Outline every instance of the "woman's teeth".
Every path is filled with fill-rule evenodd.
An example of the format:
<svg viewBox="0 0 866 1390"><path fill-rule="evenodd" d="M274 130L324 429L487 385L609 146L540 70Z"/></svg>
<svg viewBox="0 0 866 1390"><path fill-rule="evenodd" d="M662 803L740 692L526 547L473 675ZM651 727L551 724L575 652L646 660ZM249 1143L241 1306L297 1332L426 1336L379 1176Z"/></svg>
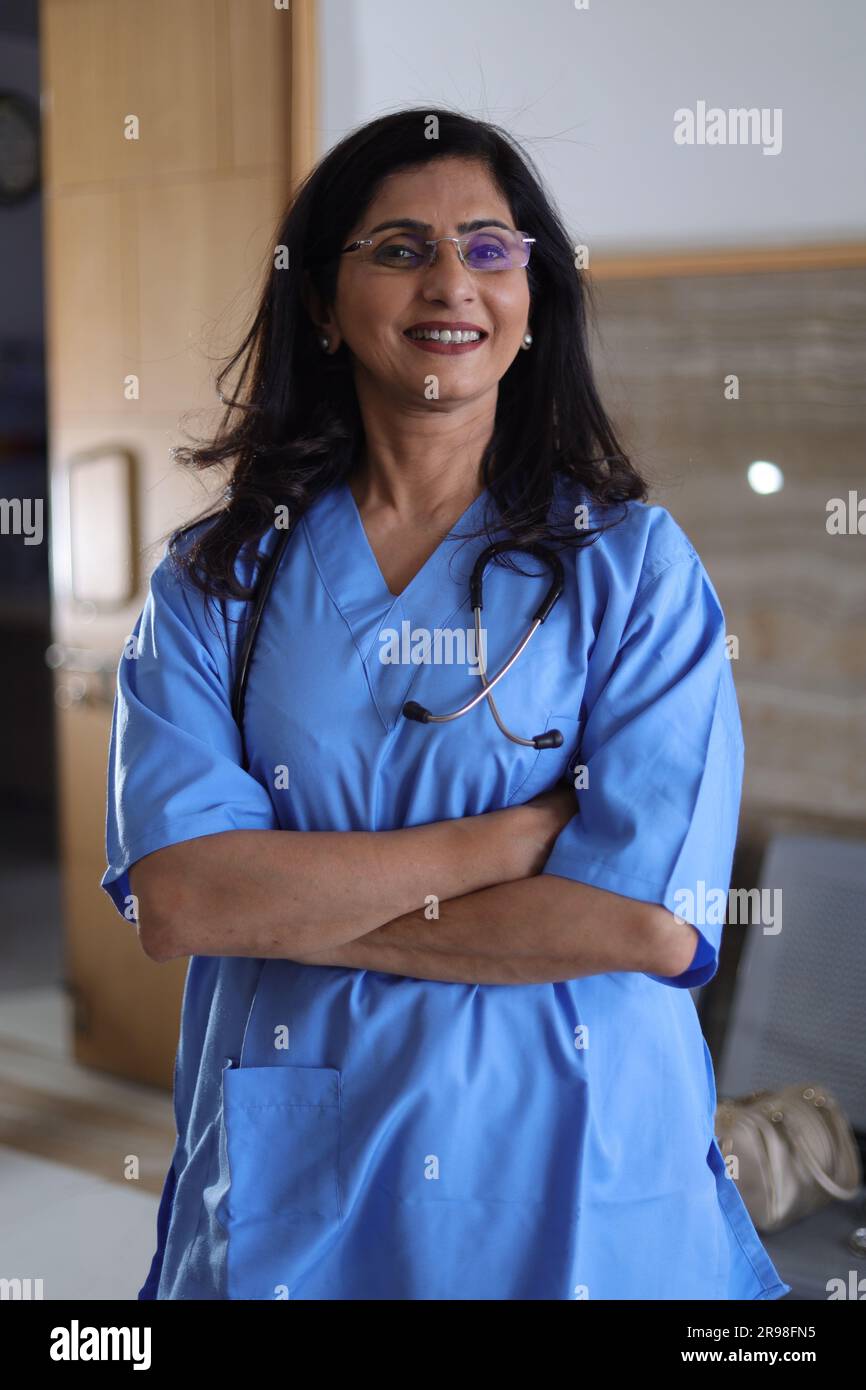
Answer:
<svg viewBox="0 0 866 1390"><path fill-rule="evenodd" d="M483 335L479 331L464 330L435 330L419 329L407 331L407 336L414 339L428 339L437 340L446 344L456 344L468 342L479 341Z"/></svg>

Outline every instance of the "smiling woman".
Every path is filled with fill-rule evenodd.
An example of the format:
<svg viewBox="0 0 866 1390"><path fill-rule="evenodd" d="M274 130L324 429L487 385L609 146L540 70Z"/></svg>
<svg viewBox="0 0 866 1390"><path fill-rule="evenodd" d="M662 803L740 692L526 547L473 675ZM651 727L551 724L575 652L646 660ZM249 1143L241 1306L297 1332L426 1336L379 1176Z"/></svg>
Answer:
<svg viewBox="0 0 866 1390"><path fill-rule="evenodd" d="M366 457L396 446L382 437L399 399L401 420L412 422L409 436L400 428L400 470L392 470L391 487L412 474L412 492L366 499L365 525L374 530L377 512L392 512L392 540L411 528L421 549L439 539L486 483L501 513L488 519L494 532L510 532L524 541L550 539L554 478L569 478L600 504L599 528L617 523L628 500L646 498L646 486L619 444L596 390L587 344L588 280L574 270L572 241L526 156L504 131L449 111L438 112L438 140L429 139L430 111L409 111L383 117L354 132L328 153L305 181L274 234L274 243L289 252L272 267L251 329L218 378L227 412L215 440L175 450L178 461L198 469L232 463L226 505L189 547L172 547L194 584L242 597L233 559L272 526L275 505L285 504L296 518L335 481L352 479L353 492L370 473ZM556 542L569 548L592 543L592 531L578 533L569 514ZM480 330L480 347L443 342L442 334ZM431 332L427 347L407 336L419 328ZM239 369L237 399L226 382Z"/></svg>
<svg viewBox="0 0 866 1390"><path fill-rule="evenodd" d="M110 758L107 891L122 913L134 890L142 945L156 961L190 954L176 1076L177 1145L161 1203L157 1250L142 1299L769 1299L786 1293L725 1170L713 1133L713 1075L689 990L716 972L721 926L674 915L684 889L729 883L743 768L742 735L718 596L689 540L665 508L645 506L646 486L621 451L596 393L587 350L584 279L574 270L570 240L530 164L503 131L443 110L436 142L425 139L429 112L407 111L380 119L343 140L307 178L276 234L290 264L271 271L253 326L230 366L243 366L218 439L181 455L198 468L233 461L226 505L172 536L135 629L134 659L120 662ZM470 631L474 610L484 666L498 673L494 705L477 661L381 659L383 633ZM454 722L412 722L405 710L450 711L470 705Z"/></svg>
<svg viewBox="0 0 866 1390"><path fill-rule="evenodd" d="M436 421L430 403L439 399L453 420L454 402L468 402L461 414L461 434L469 429L471 450L479 461L493 428L498 387L529 334L530 292L526 273L533 239L510 227L511 208L485 165L476 159L442 158L426 166L405 170L386 179L342 249L335 302L327 307L318 291L310 290L308 303L330 351L337 352L344 341L351 349L355 384L369 446L369 430L385 431L397 402L421 412L425 459L412 472L434 475L444 457L443 407ZM425 379L428 368L416 360L418 352L439 357L435 396ZM412 208L427 211L429 221L405 215ZM466 220L461 212L478 207L484 215ZM448 467L471 481L475 470ZM447 359L472 357L470 361L446 365ZM362 229L373 221L369 234Z"/></svg>

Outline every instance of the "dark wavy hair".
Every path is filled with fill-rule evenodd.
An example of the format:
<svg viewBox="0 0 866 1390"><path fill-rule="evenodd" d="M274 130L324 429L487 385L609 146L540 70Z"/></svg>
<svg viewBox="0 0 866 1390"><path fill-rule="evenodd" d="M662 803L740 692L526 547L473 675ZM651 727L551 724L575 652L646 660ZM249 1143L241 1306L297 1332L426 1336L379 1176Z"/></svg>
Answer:
<svg viewBox="0 0 866 1390"><path fill-rule="evenodd" d="M527 272L534 346L518 354L499 384L494 427L481 461L481 475L502 516L501 527L519 544L542 542L556 549L591 544L608 525L577 530L572 516L561 527L551 516L557 476L578 485L602 513L631 499L646 500L648 486L621 449L596 388L588 349L588 307L592 299L585 272L576 270L571 240L530 159L503 129L447 109L414 108L383 116L350 133L324 156L299 187L277 228L275 244L288 249L287 268L271 267L250 329L216 380L226 410L214 439L171 451L180 464L200 471L231 462L231 477L218 505L171 535L170 556L206 594L248 599L254 591L241 585L234 566L240 552L274 526L275 507L287 506L292 526L322 491L350 476L358 465L365 438L347 344L326 357L304 302L305 274L328 306L334 303L341 249L387 175L451 156L481 161L510 206L515 226L536 239ZM230 398L223 389L226 376L240 363L239 377ZM181 547L179 539L210 517L213 522ZM438 119L438 139L425 138L432 115Z"/></svg>

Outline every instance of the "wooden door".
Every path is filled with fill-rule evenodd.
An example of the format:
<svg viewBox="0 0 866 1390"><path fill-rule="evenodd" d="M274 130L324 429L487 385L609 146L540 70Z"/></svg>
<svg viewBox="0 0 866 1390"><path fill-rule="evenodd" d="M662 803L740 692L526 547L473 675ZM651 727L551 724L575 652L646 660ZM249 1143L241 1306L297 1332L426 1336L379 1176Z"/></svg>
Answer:
<svg viewBox="0 0 866 1390"><path fill-rule="evenodd" d="M293 0L292 7L202 0L40 0L44 138L46 322L50 444L52 588L60 831L68 981L76 1003L74 1052L78 1061L139 1081L170 1085L186 960L158 966L149 961L99 885L103 871L107 754L115 674L123 642L140 610L164 532L201 511L209 496L169 458L170 446L183 441L182 416L197 436L219 417L213 378L221 357L236 345L262 275L275 220L316 154L314 0Z"/></svg>

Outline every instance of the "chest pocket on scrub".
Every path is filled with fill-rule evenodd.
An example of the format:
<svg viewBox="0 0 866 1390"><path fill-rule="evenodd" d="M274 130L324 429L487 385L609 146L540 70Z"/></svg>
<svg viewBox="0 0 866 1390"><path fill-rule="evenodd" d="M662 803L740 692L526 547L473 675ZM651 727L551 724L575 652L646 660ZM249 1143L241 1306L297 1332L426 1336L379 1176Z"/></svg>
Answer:
<svg viewBox="0 0 866 1390"><path fill-rule="evenodd" d="M563 737L561 748L536 750L530 767L526 775L508 799L508 805L525 803L535 795L552 788L566 775L579 758L579 745L583 721L572 716L549 713L542 728L534 728L530 731L533 736L553 728L559 729Z"/></svg>

